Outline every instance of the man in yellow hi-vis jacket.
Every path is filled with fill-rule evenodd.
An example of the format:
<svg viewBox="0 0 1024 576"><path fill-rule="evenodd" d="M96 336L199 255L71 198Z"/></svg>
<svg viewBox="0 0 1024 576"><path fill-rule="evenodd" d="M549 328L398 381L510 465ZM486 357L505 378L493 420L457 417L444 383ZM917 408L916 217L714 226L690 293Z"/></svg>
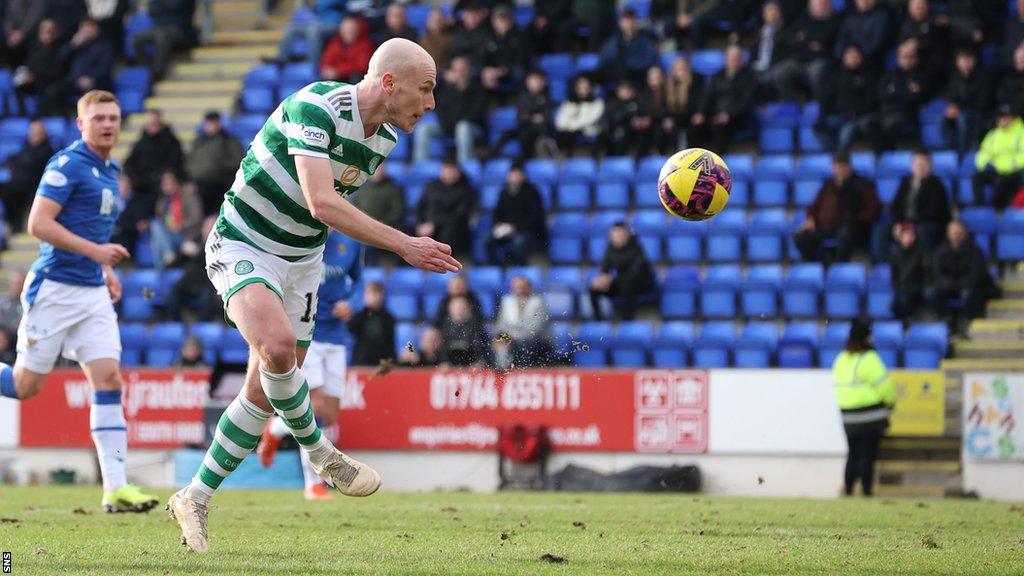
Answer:
<svg viewBox="0 0 1024 576"><path fill-rule="evenodd" d="M883 362L873 347L870 324L861 320L854 320L845 347L833 363L833 373L837 402L842 414L842 418L849 449L845 472L845 494L851 495L857 479L861 481L862 491L865 496L871 496L874 476L874 465L878 455L879 446L889 422L889 416L895 401L895 388Z"/></svg>

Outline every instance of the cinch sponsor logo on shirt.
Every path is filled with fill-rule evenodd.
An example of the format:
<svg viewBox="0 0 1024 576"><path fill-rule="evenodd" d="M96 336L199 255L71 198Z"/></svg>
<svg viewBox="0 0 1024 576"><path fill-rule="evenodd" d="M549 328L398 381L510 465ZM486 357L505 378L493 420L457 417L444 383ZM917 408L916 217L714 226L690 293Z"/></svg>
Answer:
<svg viewBox="0 0 1024 576"><path fill-rule="evenodd" d="M304 125L300 125L300 137L306 144L323 147L327 146L329 142L329 138L327 132L324 130L314 126L309 126L302 124Z"/></svg>

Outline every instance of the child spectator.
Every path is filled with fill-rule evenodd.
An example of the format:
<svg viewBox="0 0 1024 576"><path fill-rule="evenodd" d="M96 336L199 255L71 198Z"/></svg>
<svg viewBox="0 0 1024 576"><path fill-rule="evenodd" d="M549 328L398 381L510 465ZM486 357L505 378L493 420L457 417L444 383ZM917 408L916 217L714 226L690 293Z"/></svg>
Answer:
<svg viewBox="0 0 1024 576"><path fill-rule="evenodd" d="M204 348L201 340L194 336L188 336L185 340L173 364L174 367L185 368L194 368L206 366L204 359Z"/></svg>
<svg viewBox="0 0 1024 576"><path fill-rule="evenodd" d="M384 307L384 287L380 282L372 281L366 283L363 295L365 308L354 314L347 327L355 339L352 361L353 366L377 366L381 360L393 358L395 354L395 319Z"/></svg>

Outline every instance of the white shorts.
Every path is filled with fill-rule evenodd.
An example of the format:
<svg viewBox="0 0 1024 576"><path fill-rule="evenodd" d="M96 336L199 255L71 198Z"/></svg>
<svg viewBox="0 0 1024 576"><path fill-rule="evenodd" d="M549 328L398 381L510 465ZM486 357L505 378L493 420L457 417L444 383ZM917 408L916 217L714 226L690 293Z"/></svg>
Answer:
<svg viewBox="0 0 1024 576"><path fill-rule="evenodd" d="M310 390L322 388L327 395L337 398L341 398L344 384L347 374L347 351L344 345L326 343L313 341L309 347L301 369Z"/></svg>
<svg viewBox="0 0 1024 576"><path fill-rule="evenodd" d="M36 280L35 274L29 274L22 297L22 304L25 311L18 329L17 353L27 369L37 373L49 373L60 355L83 364L100 359L121 359L121 343L116 314L106 286L90 286L70 285L43 278L30 307L27 296Z"/></svg>
<svg viewBox="0 0 1024 576"><path fill-rule="evenodd" d="M291 262L256 249L245 243L226 239L215 232L209 235L206 246L206 267L209 277L224 302L225 312L232 295L244 286L254 283L261 283L267 286L279 296L295 333L298 346L309 346L312 338L317 301L317 295L322 273L322 251L297 262ZM228 324L235 325L225 313Z"/></svg>

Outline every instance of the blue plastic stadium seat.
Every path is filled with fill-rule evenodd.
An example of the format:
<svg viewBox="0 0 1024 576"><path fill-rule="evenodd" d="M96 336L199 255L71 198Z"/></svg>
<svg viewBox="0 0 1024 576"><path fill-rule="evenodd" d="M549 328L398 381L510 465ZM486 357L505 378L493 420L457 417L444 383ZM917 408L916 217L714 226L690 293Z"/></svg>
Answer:
<svg viewBox="0 0 1024 576"><path fill-rule="evenodd" d="M427 4L414 4L410 3L405 6L406 10L406 20L409 26L418 30L420 34L424 33L429 12L432 6Z"/></svg>
<svg viewBox="0 0 1024 576"><path fill-rule="evenodd" d="M673 218L666 229L666 246L665 255L668 260L675 262L698 262L702 260L702 240L709 227L708 222L689 222Z"/></svg>
<svg viewBox="0 0 1024 576"><path fill-rule="evenodd" d="M578 73L596 71L600 64L600 54L591 52L589 53L581 53L576 56L575 68Z"/></svg>
<svg viewBox="0 0 1024 576"><path fill-rule="evenodd" d="M783 259L783 240L788 231L788 219L784 209L756 210L749 224L748 231L745 241L747 259L753 262L776 262Z"/></svg>
<svg viewBox="0 0 1024 576"><path fill-rule="evenodd" d="M638 321L628 321L620 323L615 332L610 350L611 365L618 367L644 367L647 363L647 348L654 336L653 326L650 322Z"/></svg>
<svg viewBox="0 0 1024 576"><path fill-rule="evenodd" d="M696 312L696 294L700 286L697 268L690 266L675 266L667 269L662 288L662 294L660 306L663 317L672 319L685 318L692 318Z"/></svg>
<svg viewBox="0 0 1024 576"><path fill-rule="evenodd" d="M651 355L652 365L661 368L683 367L688 365L688 354L694 340L695 332L694 326L691 322L677 321L662 322L657 336L651 341Z"/></svg>
<svg viewBox="0 0 1024 576"><path fill-rule="evenodd" d="M413 321L418 320L420 316L419 297L417 294L403 293L396 294L392 293L386 297L385 302L387 310L399 321Z"/></svg>
<svg viewBox="0 0 1024 576"><path fill-rule="evenodd" d="M143 353L146 347L147 332L145 324L140 323L121 323L119 327L122 349L121 363L125 366L135 366L142 365L143 361Z"/></svg>
<svg viewBox="0 0 1024 576"><path fill-rule="evenodd" d="M558 185L557 206L563 210L585 210L591 208L590 191L590 185L587 183L578 183L566 182Z"/></svg>
<svg viewBox="0 0 1024 576"><path fill-rule="evenodd" d="M518 266L514 267L509 267L505 272L503 288L502 292L508 292L513 279L520 276L525 277L531 284L535 291L542 291L544 287L543 282L543 277L541 271L537 267L529 266Z"/></svg>
<svg viewBox="0 0 1024 576"><path fill-rule="evenodd" d="M491 113L488 123L490 138L492 144L496 143L504 132L516 130L518 125L517 118L517 112L515 107L508 106L497 108Z"/></svg>
<svg viewBox="0 0 1024 576"><path fill-rule="evenodd" d="M238 330L234 329L225 330L220 353L220 358L223 362L239 364L247 364L249 357L249 352L248 345Z"/></svg>
<svg viewBox="0 0 1024 576"><path fill-rule="evenodd" d="M632 182L636 176L636 163L632 157L624 156L616 156L612 157L607 157L599 164L595 182L614 182L625 183Z"/></svg>
<svg viewBox="0 0 1024 576"><path fill-rule="evenodd" d="M706 245L705 258L712 262L733 262L741 260L742 239L747 227L745 211L739 210L721 212L715 219L714 224L708 228L706 236Z"/></svg>
<svg viewBox="0 0 1024 576"><path fill-rule="evenodd" d="M603 259L608 243L608 239L606 234L600 234L599 232L592 230L591 236L587 241L587 249L590 262L597 263Z"/></svg>
<svg viewBox="0 0 1024 576"><path fill-rule="evenodd" d="M630 207L630 188L628 184L620 182L601 182L596 185L594 191L595 207L603 209L624 209Z"/></svg>
<svg viewBox="0 0 1024 576"><path fill-rule="evenodd" d="M660 156L648 156L641 159L637 167L636 180L645 184L649 184L652 188L656 185L662 167L666 159ZM730 165L730 170L733 168Z"/></svg>
<svg viewBox="0 0 1024 576"><path fill-rule="evenodd" d="M549 241L549 256L553 263L560 264L578 264L584 259L583 248L583 238L589 235L589 223L586 215L582 213L567 212L559 212L554 218Z"/></svg>
<svg viewBox="0 0 1024 576"><path fill-rule="evenodd" d="M498 267L488 266L479 266L466 269L466 274L467 282L471 290L477 293L486 292L495 293L504 289L504 279L502 269Z"/></svg>
<svg viewBox="0 0 1024 576"><path fill-rule="evenodd" d="M441 167L440 161L434 160L426 160L409 164L406 174L405 186L424 186L429 182L440 177Z"/></svg>
<svg viewBox="0 0 1024 576"><path fill-rule="evenodd" d="M691 66L694 73L709 77L713 75L724 68L725 62L724 52L719 50L697 50L691 56Z"/></svg>
<svg viewBox="0 0 1024 576"><path fill-rule="evenodd" d="M866 272L863 265L855 263L837 263L830 268L826 278L824 296L825 315L831 318L853 318L859 316L861 312L861 299L866 289Z"/></svg>
<svg viewBox="0 0 1024 576"><path fill-rule="evenodd" d="M760 133L759 138L761 152L769 153L791 153L794 148L794 129L799 125L800 111L798 104L791 102L768 103L762 108L759 114Z"/></svg>
<svg viewBox="0 0 1024 576"><path fill-rule="evenodd" d="M795 317L816 317L819 313L819 296L824 287L824 267L818 263L802 263L793 265L790 269L782 287L782 296L783 312L786 316Z"/></svg>
<svg viewBox="0 0 1024 576"><path fill-rule="evenodd" d="M748 180L754 177L754 159L752 155L746 154L726 154L723 158L727 165L734 180Z"/></svg>
<svg viewBox="0 0 1024 576"><path fill-rule="evenodd" d="M998 259L1006 261L1013 261L1024 260L1024 210L1016 209L1008 209L1003 214L997 226L996 253Z"/></svg>
<svg viewBox="0 0 1024 576"><path fill-rule="evenodd" d="M819 328L816 322L794 322L787 325L779 341L777 350L778 364L779 368L812 368L815 364L815 355L818 348L819 338Z"/></svg>
<svg viewBox="0 0 1024 576"><path fill-rule="evenodd" d="M879 198L883 204L888 205L892 203L898 190L902 177L886 177L880 176L875 180L876 190Z"/></svg>
<svg viewBox="0 0 1024 576"><path fill-rule="evenodd" d="M749 322L744 327L734 346L734 360L733 365L738 368L766 368L770 365L777 346L778 331L774 322Z"/></svg>
<svg viewBox="0 0 1024 576"><path fill-rule="evenodd" d="M735 327L731 321L704 322L693 345L693 363L696 368L724 368L730 366L730 352L735 342Z"/></svg>
<svg viewBox="0 0 1024 576"><path fill-rule="evenodd" d="M878 177L902 177L910 174L910 167L912 156L912 152L903 150L884 152L878 159L877 173Z"/></svg>
<svg viewBox="0 0 1024 576"><path fill-rule="evenodd" d="M488 160L484 166L481 181L482 185L492 185L503 186L506 181L506 177L512 163L511 159L502 158Z"/></svg>
<svg viewBox="0 0 1024 576"><path fill-rule="evenodd" d="M701 285L700 302L702 316L709 318L730 318L736 316L736 295L742 284L741 271L739 265L718 265L709 267Z"/></svg>
<svg viewBox="0 0 1024 576"><path fill-rule="evenodd" d="M414 346L418 348L418 342L416 324L411 322L397 322L395 329L395 351L396 355L401 353L407 346L411 342Z"/></svg>
<svg viewBox="0 0 1024 576"><path fill-rule="evenodd" d="M822 335L820 345L818 366L824 368L830 368L838 355L843 348L849 335L850 327L850 322L840 321L827 324Z"/></svg>
<svg viewBox="0 0 1024 576"><path fill-rule="evenodd" d="M575 296L573 292L566 290L546 290L543 294L544 300L548 308L548 314L553 318L558 318L570 320L574 317L574 304Z"/></svg>
<svg viewBox="0 0 1024 576"><path fill-rule="evenodd" d="M907 332L905 344L905 367L909 369L934 369L938 367L941 360L945 355L948 347L948 327L942 323L921 323L912 325Z"/></svg>
<svg viewBox="0 0 1024 576"><path fill-rule="evenodd" d="M607 351L611 343L612 329L610 322L582 322L575 337L579 343L578 349L574 351L573 358L576 365L583 367L602 367L607 365Z"/></svg>
<svg viewBox="0 0 1024 576"><path fill-rule="evenodd" d="M872 269L868 278L867 301L867 316L873 319L892 319L892 303L893 295L891 283L891 271L889 266L885 264L876 264Z"/></svg>
<svg viewBox="0 0 1024 576"><path fill-rule="evenodd" d="M664 235L666 231L667 220L665 211L661 210L638 210L634 212L631 222L632 229L638 234L657 235Z"/></svg>
<svg viewBox="0 0 1024 576"><path fill-rule="evenodd" d="M207 364L212 366L215 362L217 354L221 346L221 341L226 328L221 322L206 322L192 325L189 331L189 335L197 338L202 342L204 353L204 360Z"/></svg>
<svg viewBox="0 0 1024 576"><path fill-rule="evenodd" d="M663 256L662 241L661 236L652 234L639 234L637 238L647 259L651 261L661 261Z"/></svg>
<svg viewBox="0 0 1024 576"><path fill-rule="evenodd" d="M576 72L576 66L572 54L566 53L557 53L553 54L547 54L541 57L538 62L538 66L545 74L549 79L555 78L560 79L570 79Z"/></svg>
<svg viewBox="0 0 1024 576"><path fill-rule="evenodd" d="M886 366L892 368L900 366L899 359L904 347L904 335L902 322L896 321L876 321L872 327L872 333L875 347Z"/></svg>
<svg viewBox="0 0 1024 576"><path fill-rule="evenodd" d="M557 181L562 184L573 183L591 183L597 181L597 175L598 169L597 164L594 159L587 157L574 157L565 160L562 164L557 175Z"/></svg>
<svg viewBox="0 0 1024 576"><path fill-rule="evenodd" d="M858 174L867 178L874 178L876 174L876 159L873 153L869 152L855 152L850 155L852 169Z"/></svg>
<svg viewBox="0 0 1024 576"><path fill-rule="evenodd" d="M571 266L553 266L548 268L545 285L547 289L560 289L574 291L584 288L582 271L577 267Z"/></svg>
<svg viewBox="0 0 1024 576"><path fill-rule="evenodd" d="M750 268L740 291L740 299L744 316L749 317L774 317L778 310L777 297L782 285L782 267L777 264L762 264Z"/></svg>
<svg viewBox="0 0 1024 576"><path fill-rule="evenodd" d="M968 228L974 236L975 240L986 254L991 254L992 240L995 236L997 231L997 217L995 209L990 207L973 206L961 208L959 216L960 218Z"/></svg>

